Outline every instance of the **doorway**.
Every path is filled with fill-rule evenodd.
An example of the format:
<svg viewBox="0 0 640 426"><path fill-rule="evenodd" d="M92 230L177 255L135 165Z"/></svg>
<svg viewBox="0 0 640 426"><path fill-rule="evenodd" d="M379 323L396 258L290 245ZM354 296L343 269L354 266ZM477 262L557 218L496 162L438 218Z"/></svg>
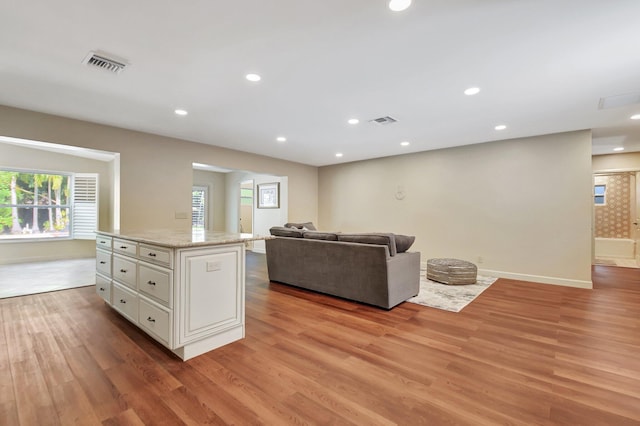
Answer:
<svg viewBox="0 0 640 426"><path fill-rule="evenodd" d="M253 219L254 197L254 182L252 179L243 181L240 184L240 203L239 232L248 236L253 236Z"/></svg>
<svg viewBox="0 0 640 426"><path fill-rule="evenodd" d="M633 171L595 173L593 180L594 228L594 264L599 265L630 267L637 268L640 263L638 261L640 257L639 248L640 232L638 214L640 210L640 189L638 183L640 173Z"/></svg>

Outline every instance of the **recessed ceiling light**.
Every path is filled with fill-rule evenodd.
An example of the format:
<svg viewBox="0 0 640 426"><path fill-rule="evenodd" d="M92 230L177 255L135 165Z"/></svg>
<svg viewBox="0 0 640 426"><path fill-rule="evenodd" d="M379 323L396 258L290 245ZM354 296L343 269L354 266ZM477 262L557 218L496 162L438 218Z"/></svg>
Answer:
<svg viewBox="0 0 640 426"><path fill-rule="evenodd" d="M498 125L493 128L498 131L504 130L508 127L505 125Z"/></svg>
<svg viewBox="0 0 640 426"><path fill-rule="evenodd" d="M359 123L359 119L355 118L352 118L348 120L348 123L354 125Z"/></svg>
<svg viewBox="0 0 640 426"><path fill-rule="evenodd" d="M613 151L620 152L620 151L624 151L625 148L623 147L617 147L613 149Z"/></svg>
<svg viewBox="0 0 640 426"><path fill-rule="evenodd" d="M634 114L636 115L632 115L630 118L633 120L640 120L640 114Z"/></svg>
<svg viewBox="0 0 640 426"><path fill-rule="evenodd" d="M409 146L410 144L410 142L406 141L404 141L399 144L402 146Z"/></svg>
<svg viewBox="0 0 640 426"><path fill-rule="evenodd" d="M287 139L285 137L281 136L280 136L275 139L279 142L286 142Z"/></svg>
<svg viewBox="0 0 640 426"><path fill-rule="evenodd" d="M466 89L464 92L464 94L469 96L474 95L480 92L480 89L477 87L473 87Z"/></svg>
<svg viewBox="0 0 640 426"><path fill-rule="evenodd" d="M175 109L174 112L176 115L185 116L189 113L186 110L182 109Z"/></svg>
<svg viewBox="0 0 640 426"><path fill-rule="evenodd" d="M411 5L412 1L410 0L390 0L388 4L389 9L393 11L402 11L406 9Z"/></svg>
<svg viewBox="0 0 640 426"><path fill-rule="evenodd" d="M261 80L261 76L260 75L251 73L252 74L247 74L246 77L247 80L253 82L257 82Z"/></svg>
<svg viewBox="0 0 640 426"><path fill-rule="evenodd" d="M344 155L341 153L337 153L334 155L338 158L342 157Z"/></svg>

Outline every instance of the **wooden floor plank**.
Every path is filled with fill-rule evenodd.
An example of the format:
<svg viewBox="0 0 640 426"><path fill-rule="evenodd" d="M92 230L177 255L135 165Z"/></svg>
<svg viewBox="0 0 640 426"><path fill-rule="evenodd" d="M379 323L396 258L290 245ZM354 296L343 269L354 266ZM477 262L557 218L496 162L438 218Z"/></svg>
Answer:
<svg viewBox="0 0 640 426"><path fill-rule="evenodd" d="M458 314L406 303L388 311L268 281L264 255L247 253L246 338L184 362L105 305L91 287L0 300L0 422L4 425L45 425L240 424L503 425L640 425L640 287L640 273L637 269L596 266L593 270L594 290L587 290L500 279Z"/></svg>

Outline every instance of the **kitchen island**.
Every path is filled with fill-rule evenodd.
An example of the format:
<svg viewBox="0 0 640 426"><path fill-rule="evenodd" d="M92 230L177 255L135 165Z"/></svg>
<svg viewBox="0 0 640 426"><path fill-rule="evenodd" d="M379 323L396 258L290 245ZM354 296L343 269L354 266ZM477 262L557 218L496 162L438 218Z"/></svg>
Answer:
<svg viewBox="0 0 640 426"><path fill-rule="evenodd" d="M114 232L98 231L96 239L96 291L112 308L182 359L186 360L242 338L245 334L244 294L245 278L245 244L249 241L270 238L229 233L158 231Z"/></svg>

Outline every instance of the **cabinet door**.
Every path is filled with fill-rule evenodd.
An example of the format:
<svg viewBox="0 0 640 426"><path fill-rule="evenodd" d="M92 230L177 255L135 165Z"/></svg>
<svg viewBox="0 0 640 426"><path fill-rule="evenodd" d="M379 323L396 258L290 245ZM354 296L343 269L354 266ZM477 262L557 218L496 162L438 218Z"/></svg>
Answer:
<svg viewBox="0 0 640 426"><path fill-rule="evenodd" d="M102 250L96 250L96 270L105 276L110 277L112 276L112 268L111 270L112 262L112 257L111 252L107 252Z"/></svg>
<svg viewBox="0 0 640 426"><path fill-rule="evenodd" d="M137 261L133 259L124 257L119 255L113 255L113 278L122 284L126 285L136 290L137 274Z"/></svg>
<svg viewBox="0 0 640 426"><path fill-rule="evenodd" d="M112 288L112 307L115 309L132 322L137 324L138 318L138 295L127 288L116 283L113 283Z"/></svg>
<svg viewBox="0 0 640 426"><path fill-rule="evenodd" d="M138 266L139 268L139 276L138 289L142 292L158 301L166 306L171 307L172 283L172 271L167 269L152 266L140 261Z"/></svg>
<svg viewBox="0 0 640 426"><path fill-rule="evenodd" d="M106 303L111 304L111 280L101 275L97 274L96 277L96 291L99 296L103 298Z"/></svg>
<svg viewBox="0 0 640 426"><path fill-rule="evenodd" d="M185 344L217 333L242 324L244 320L243 303L244 292L243 261L243 246L226 246L221 248L180 252L180 260L179 317L179 344Z"/></svg>
<svg viewBox="0 0 640 426"><path fill-rule="evenodd" d="M139 306L138 310L139 314L139 325L151 335L166 346L170 346L170 334L171 311L139 295Z"/></svg>

